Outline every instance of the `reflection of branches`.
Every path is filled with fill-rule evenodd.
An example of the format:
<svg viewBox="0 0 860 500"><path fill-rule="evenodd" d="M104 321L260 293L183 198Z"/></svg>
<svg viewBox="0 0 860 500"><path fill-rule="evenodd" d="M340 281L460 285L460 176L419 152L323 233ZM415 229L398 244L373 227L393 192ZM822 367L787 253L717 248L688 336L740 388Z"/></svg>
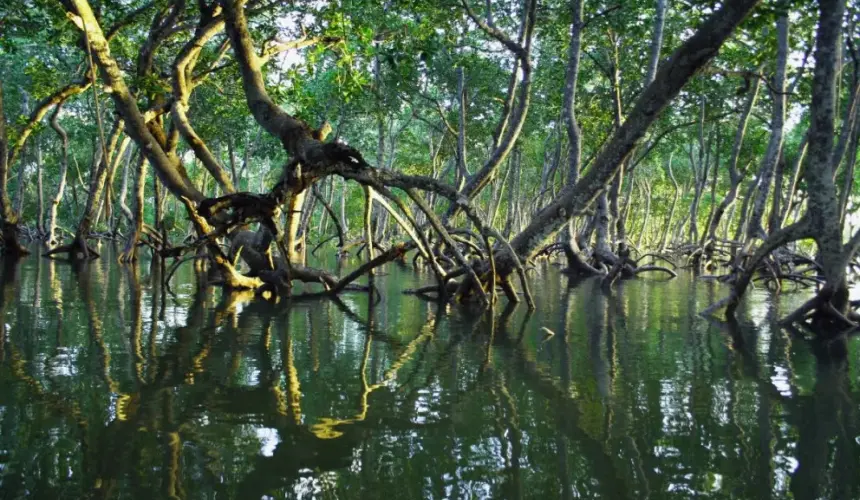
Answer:
<svg viewBox="0 0 860 500"><path fill-rule="evenodd" d="M331 439L339 437L344 434L336 428L340 426L365 421L369 408L368 398L373 391L386 386L394 379L401 368L412 359L413 355L420 344L433 336L434 330L432 322L423 327L421 333L409 342L398 357L384 373L380 382L370 385L367 378L367 365L370 353L370 349L374 336L367 336L360 368L361 392L359 399L359 412L352 417L345 419L336 419L325 417L320 418L318 422L311 426L311 431L321 439Z"/></svg>
<svg viewBox="0 0 860 500"><path fill-rule="evenodd" d="M288 322L284 329L284 336L282 348L283 364L286 373L288 389L287 395L288 411L296 425L301 425L302 421L301 400L301 390L298 376L298 372L295 365L295 359L293 351L293 338ZM288 313L287 318L290 318Z"/></svg>
<svg viewBox="0 0 860 500"><path fill-rule="evenodd" d="M145 384L143 373L143 365L144 359L142 345L143 327L142 308L142 292L139 277L139 265L135 262L130 264L126 269L128 277L132 313L131 336L130 340L132 353L132 372L139 385Z"/></svg>

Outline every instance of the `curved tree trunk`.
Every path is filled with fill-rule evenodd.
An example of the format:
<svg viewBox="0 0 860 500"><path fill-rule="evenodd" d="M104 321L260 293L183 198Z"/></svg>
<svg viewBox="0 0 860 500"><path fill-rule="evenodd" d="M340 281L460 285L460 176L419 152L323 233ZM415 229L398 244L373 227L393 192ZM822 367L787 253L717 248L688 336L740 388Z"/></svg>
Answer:
<svg viewBox="0 0 860 500"><path fill-rule="evenodd" d="M56 107L51 117L50 124L60 138L61 142L60 171L56 195L52 198L49 209L49 215L47 229L46 245L48 249L52 249L59 244L59 239L57 239L55 234L57 222L57 216L58 208L64 196L65 191L68 168L69 138L65 130L59 123L58 118L62 108L63 103L59 103Z"/></svg>
<svg viewBox="0 0 860 500"><path fill-rule="evenodd" d="M569 145L568 158L568 169L566 187L571 188L578 182L581 166L581 133L576 116L576 97L581 51L583 0L571 0L570 5L571 18L570 39L562 107L562 119L564 123ZM562 235L562 246L568 262L568 268L572 271L585 268L583 259L574 232L574 226L571 221Z"/></svg>
<svg viewBox="0 0 860 500"><path fill-rule="evenodd" d="M679 196L679 186L672 170L672 159L673 155L671 152L667 164L667 170L674 189L672 202L670 206L669 214L665 222L659 250L662 253L666 251L668 242L668 238L674 217Z"/></svg>
<svg viewBox="0 0 860 500"><path fill-rule="evenodd" d="M29 253L18 241L17 227L18 219L12 208L9 198L7 185L9 161L10 157L7 140L5 116L3 112L3 103L2 82L0 82L0 216L2 216L2 239L4 256L11 258L16 258Z"/></svg>
<svg viewBox="0 0 860 500"><path fill-rule="evenodd" d="M43 239L45 236L44 217L44 202L43 179L43 169L42 158L41 141L37 140L35 144L36 173L37 183L37 216L36 227L39 239Z"/></svg>
<svg viewBox="0 0 860 500"><path fill-rule="evenodd" d="M133 215L125 248L120 257L120 262L132 262L136 260L138 256L137 250L144 223L145 191L147 172L147 163L146 156L141 152L138 158L136 169L136 176L134 182L134 198L135 202Z"/></svg>
<svg viewBox="0 0 860 500"><path fill-rule="evenodd" d="M26 177L26 161L19 161L17 169L17 181L14 202L14 210L19 220L21 219L24 199L25 195L25 185L27 184ZM21 88L22 94L22 115L30 115L29 102L29 94Z"/></svg>
<svg viewBox="0 0 860 500"><path fill-rule="evenodd" d="M756 78L752 81L737 127L729 163L729 174L730 186L726 195L715 210L708 229L708 239L711 243L716 240L716 233L722 218L726 210L733 206L736 200L739 187L743 179L745 172L738 168L739 159L750 116L758 97L760 86L760 79Z"/></svg>
<svg viewBox="0 0 860 500"><path fill-rule="evenodd" d="M147 119L138 107L137 100L126 84L124 75L115 59L111 56L107 40L90 5L87 0L66 0L64 4L71 20L85 33L92 51L93 58L101 70L102 79L109 88L117 112L125 121L129 135L143 152L167 187L177 196L183 196L195 201L201 201L204 197L191 183L184 168L175 152L169 148L168 139L162 128L157 126Z"/></svg>
<svg viewBox="0 0 860 500"><path fill-rule="evenodd" d="M766 152L757 176L760 180L755 196L751 214L747 224L746 233L747 242L757 238L763 238L766 234L762 225L763 217L774 174L782 152L783 135L785 116L786 99L785 92L785 78L788 53L788 14L784 14L777 19L777 48L776 69L770 87L773 104L771 120L771 135Z"/></svg>
<svg viewBox="0 0 860 500"><path fill-rule="evenodd" d="M134 217L131 210L127 204L128 184L129 180L130 166L134 155L130 153L123 165L122 180L120 190L118 197L118 203L122 217L118 214L115 214L111 221L111 231L113 235L117 235L121 222L121 218L124 217L129 225L133 224ZM136 155L140 156L139 151Z"/></svg>
<svg viewBox="0 0 860 500"><path fill-rule="evenodd" d="M520 41L512 41L497 29L491 27L476 17L469 7L467 2L462 2L473 21L513 52L516 58L512 78L520 71L522 76L518 90L513 85L509 89L511 94L516 93L516 107L509 108L503 116L498 128L500 139L482 168L469 178L462 190L464 196L470 200L476 197L489 183L504 160L512 151L521 132L528 112L532 79L532 67L530 59L534 29L536 21L537 0L526 0L523 5L523 11L520 26ZM459 209L457 204L451 204L443 219L447 221L456 214ZM513 102L509 94L508 101Z"/></svg>
<svg viewBox="0 0 860 500"><path fill-rule="evenodd" d="M737 225L734 237L735 241L741 242L746 228L748 224L748 220L750 213L751 202L761 179L757 176L755 179L751 180L745 194L742 204L740 218Z"/></svg>

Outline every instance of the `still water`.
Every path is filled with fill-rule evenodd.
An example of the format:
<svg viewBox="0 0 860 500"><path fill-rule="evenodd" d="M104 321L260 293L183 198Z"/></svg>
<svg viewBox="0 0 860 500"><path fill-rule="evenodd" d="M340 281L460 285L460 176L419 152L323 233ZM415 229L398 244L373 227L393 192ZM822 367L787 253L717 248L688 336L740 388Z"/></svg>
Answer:
<svg viewBox="0 0 860 500"><path fill-rule="evenodd" d="M346 294L340 300L273 304L202 287L190 263L172 277L170 294L160 288L162 270L146 261L135 267L119 267L109 251L84 268L32 257L1 275L0 301L0 498L383 498L692 498L858 498L860 494L860 339L848 339L846 358L835 361L774 324L779 312L800 304L806 296L753 293L742 309L741 323L730 327L698 318L695 313L726 292L721 286L682 276L672 281L640 280L623 283L608 295L589 280L574 287L550 265L531 275L539 310L530 315L523 306L486 315L461 306L439 306L398 292L431 279L392 264L377 279L382 301L370 306L367 294Z"/></svg>

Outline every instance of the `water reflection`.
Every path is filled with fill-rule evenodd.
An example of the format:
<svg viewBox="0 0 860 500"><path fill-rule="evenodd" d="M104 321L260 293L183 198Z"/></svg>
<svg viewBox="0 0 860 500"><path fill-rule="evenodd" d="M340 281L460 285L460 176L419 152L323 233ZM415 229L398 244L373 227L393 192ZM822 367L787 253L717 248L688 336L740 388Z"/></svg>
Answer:
<svg viewBox="0 0 860 500"><path fill-rule="evenodd" d="M551 267L541 270L534 290L539 308L531 316L523 307L485 313L458 306L439 306L397 293L428 278L393 265L375 279L382 299L371 303L364 294L344 295L341 300L275 304L202 286L208 278L186 265L171 278L171 294L162 290L166 273L156 261L120 268L106 251L103 259L80 266L33 258L2 270L0 281L0 490L3 498L31 497L166 498L359 497L656 498L704 495L743 498L856 498L860 493L860 446L857 339L840 344L810 345L774 325L778 312L796 306L804 296L754 294L746 304L741 323L708 322L694 314L721 292L717 285L682 278L670 282L640 281L621 283L609 292L590 280L572 288Z"/></svg>

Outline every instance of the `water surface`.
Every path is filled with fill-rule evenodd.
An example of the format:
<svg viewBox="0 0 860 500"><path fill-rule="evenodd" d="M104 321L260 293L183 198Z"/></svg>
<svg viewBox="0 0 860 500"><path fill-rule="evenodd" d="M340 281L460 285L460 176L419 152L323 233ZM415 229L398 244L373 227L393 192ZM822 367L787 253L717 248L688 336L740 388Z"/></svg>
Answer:
<svg viewBox="0 0 860 500"><path fill-rule="evenodd" d="M107 250L103 258L83 268L33 257L2 273L0 292L0 498L386 498L687 498L695 495L722 498L858 498L860 494L860 371L857 367L860 340L848 339L846 357L834 360L774 324L776 319L808 296L751 293L735 326L708 322L694 314L727 292L724 287L682 276L672 281L630 280L606 295L594 281L573 287L550 265L531 275L539 310L529 315L524 306L487 314L460 305L439 306L398 292L430 281L430 277L390 264L376 281L382 300L371 306L365 293L344 295L341 300L273 304L203 286L189 263L171 279L171 294L161 288L163 270L147 261L133 267L121 267Z"/></svg>

